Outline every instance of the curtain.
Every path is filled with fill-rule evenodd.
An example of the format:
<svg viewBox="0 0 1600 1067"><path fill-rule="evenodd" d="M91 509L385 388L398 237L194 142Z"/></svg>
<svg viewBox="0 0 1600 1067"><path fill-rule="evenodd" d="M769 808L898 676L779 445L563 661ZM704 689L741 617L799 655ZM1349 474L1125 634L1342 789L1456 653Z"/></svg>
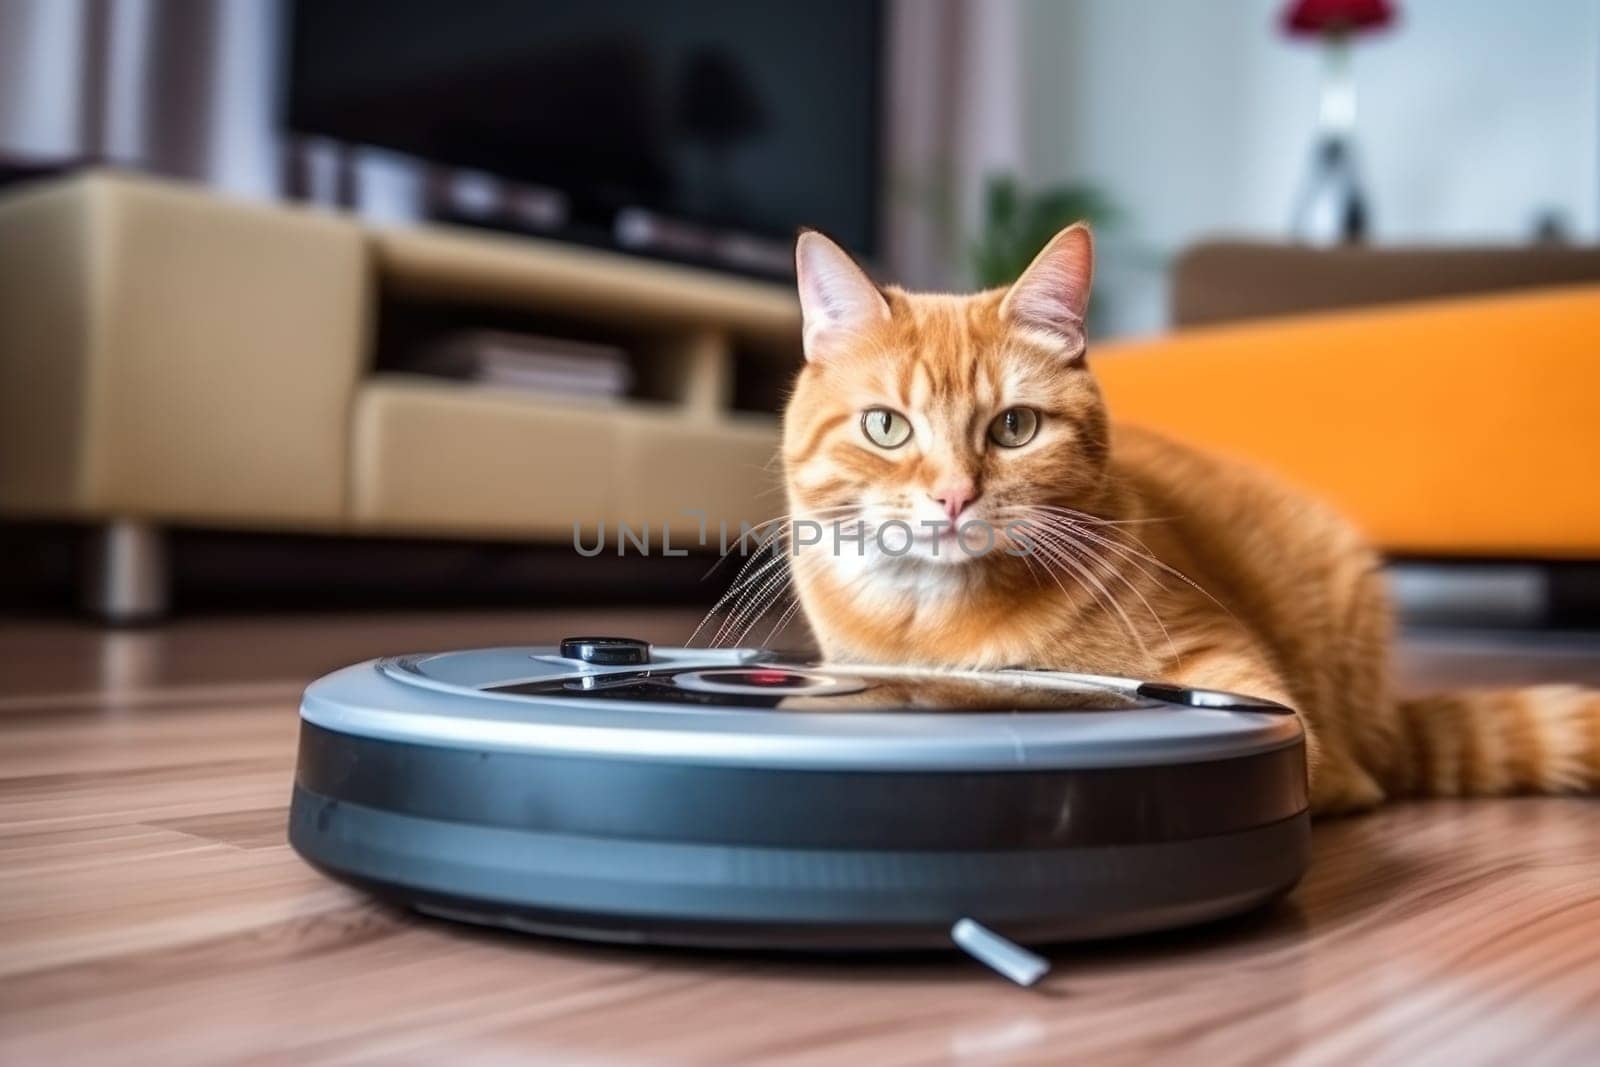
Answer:
<svg viewBox="0 0 1600 1067"><path fill-rule="evenodd" d="M888 79L885 96L886 173L883 272L886 279L914 288L949 289L968 285L963 253L977 226L983 186L989 174L1025 172L1022 84L1022 0L892 0L889 6Z"/></svg>
<svg viewBox="0 0 1600 1067"><path fill-rule="evenodd" d="M15 167L52 167L88 163L115 163L208 182L235 193L271 197L279 187L278 147L275 132L283 9L278 0L0 0L0 162Z"/></svg>

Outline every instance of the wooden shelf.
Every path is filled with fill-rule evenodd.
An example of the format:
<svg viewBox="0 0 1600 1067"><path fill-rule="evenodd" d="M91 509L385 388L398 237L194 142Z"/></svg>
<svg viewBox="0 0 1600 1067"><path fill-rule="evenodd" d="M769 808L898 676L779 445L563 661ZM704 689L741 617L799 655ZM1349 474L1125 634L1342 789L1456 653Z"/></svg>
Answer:
<svg viewBox="0 0 1600 1067"><path fill-rule="evenodd" d="M614 409L621 418L636 409L656 415L673 413L703 424L725 423L737 411L741 429L776 416L789 378L800 365L800 316L792 287L532 238L445 227L372 230L379 324L377 366L394 368L407 343L406 322L427 328L484 326L616 345L630 353L639 393Z"/></svg>
<svg viewBox="0 0 1600 1067"><path fill-rule="evenodd" d="M782 398L802 361L798 304L792 287L535 239L444 227L371 230L377 369L357 403L352 516L359 527L432 533L467 524L484 536L569 537L573 518L662 525L684 522L684 508L702 508L712 521L756 521L771 512ZM450 331L484 328L610 345L628 353L635 385L627 398L595 405L557 396L403 374L406 352ZM529 456L541 458L538 479L529 479ZM471 485L459 481L461 470L474 471Z"/></svg>
<svg viewBox="0 0 1600 1067"><path fill-rule="evenodd" d="M799 307L791 286L738 278L690 267L657 262L545 240L443 227L373 230L378 276L398 293L519 305L569 314L625 314L632 325L709 326L768 345L775 351L798 347L800 324Z"/></svg>

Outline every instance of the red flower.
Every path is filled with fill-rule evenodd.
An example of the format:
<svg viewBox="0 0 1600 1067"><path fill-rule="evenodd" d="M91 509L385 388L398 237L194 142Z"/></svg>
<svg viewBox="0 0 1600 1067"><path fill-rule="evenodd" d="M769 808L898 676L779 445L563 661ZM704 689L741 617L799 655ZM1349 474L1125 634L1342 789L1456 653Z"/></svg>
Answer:
<svg viewBox="0 0 1600 1067"><path fill-rule="evenodd" d="M1395 12L1388 0L1292 0L1285 10L1282 21L1284 30L1292 36L1319 36L1327 34L1353 34L1380 29L1394 21Z"/></svg>

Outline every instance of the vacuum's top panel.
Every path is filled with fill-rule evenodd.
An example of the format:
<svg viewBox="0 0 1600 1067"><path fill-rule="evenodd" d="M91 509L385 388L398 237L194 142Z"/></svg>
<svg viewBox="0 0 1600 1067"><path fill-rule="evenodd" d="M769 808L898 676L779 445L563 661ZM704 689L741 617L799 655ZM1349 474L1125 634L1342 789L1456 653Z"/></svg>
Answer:
<svg viewBox="0 0 1600 1067"><path fill-rule="evenodd" d="M325 677L306 690L301 715L325 729L398 741L484 749L726 765L875 770L1033 769L1148 765L1232 758L1296 743L1302 735L1296 718L1278 705L1225 693L1185 689L1121 678L1019 669L979 672L816 663L767 651L659 649L617 638L574 638L557 647L512 647L405 656L362 663Z"/></svg>

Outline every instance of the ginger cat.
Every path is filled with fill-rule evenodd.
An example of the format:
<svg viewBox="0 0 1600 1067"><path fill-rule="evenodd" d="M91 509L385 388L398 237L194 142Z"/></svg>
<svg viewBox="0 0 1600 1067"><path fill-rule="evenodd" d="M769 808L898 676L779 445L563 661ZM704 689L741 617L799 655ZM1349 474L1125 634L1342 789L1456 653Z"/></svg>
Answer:
<svg viewBox="0 0 1600 1067"><path fill-rule="evenodd" d="M1313 809L1326 814L1368 808L1393 795L1591 790L1600 779L1600 694L1568 685L1395 700L1387 661L1392 625L1378 557L1339 516L1261 472L1111 420L1085 358L1085 320L1094 261L1090 231L1080 224L1059 232L1012 287L959 297L879 289L842 249L815 231L798 238L797 261L806 361L784 417L783 453L791 518L884 535L885 542L796 544L790 562L800 605L829 659L965 667L1036 666L1143 677L1264 696L1295 708L1306 725Z"/></svg>

